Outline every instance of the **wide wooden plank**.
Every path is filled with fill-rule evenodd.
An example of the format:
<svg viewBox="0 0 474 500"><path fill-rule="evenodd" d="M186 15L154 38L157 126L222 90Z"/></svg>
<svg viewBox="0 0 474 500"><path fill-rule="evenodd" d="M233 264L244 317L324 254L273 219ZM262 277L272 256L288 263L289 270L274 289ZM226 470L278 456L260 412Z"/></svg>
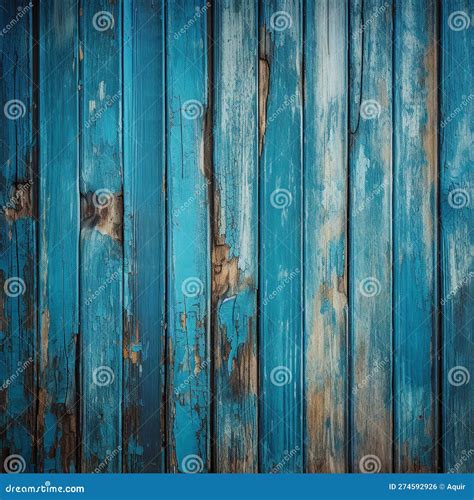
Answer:
<svg viewBox="0 0 474 500"><path fill-rule="evenodd" d="M82 120L80 188L81 198L81 240L80 244L81 270L80 274L81 306L80 315L81 327L82 413L82 467L84 471L116 472L121 470L122 428L122 314L123 232L122 224L123 210L122 181L122 84L121 80L122 64L122 16L120 3L112 4L105 0L91 0L82 5L80 65L81 69L81 116Z"/></svg>
<svg viewBox="0 0 474 500"><path fill-rule="evenodd" d="M73 472L78 470L79 436L78 422L79 412L77 387L79 344L79 277L79 225L80 219L78 161L79 130L78 93L79 74L78 23L77 1L71 0L65 1L56 0L40 4L39 90L40 162L39 170L40 178L39 212L41 229L39 237L40 338L38 416L38 469L43 472ZM60 115L62 126L57 126Z"/></svg>
<svg viewBox="0 0 474 500"><path fill-rule="evenodd" d="M393 160L394 176L393 238L394 246L393 288L394 292L394 436L395 470L399 472L435 472L437 467L437 378L438 322L436 298L437 290L437 85L436 2L421 0L409 0L396 5L394 22L394 69L397 79L393 97L394 121L394 156Z"/></svg>
<svg viewBox="0 0 474 500"><path fill-rule="evenodd" d="M332 2L308 0L305 4L305 54L304 163L305 167L304 186L305 228L304 232L305 258L304 276L305 318L305 368L304 377L306 414L305 423L305 469L309 472L344 472L347 468L347 354L347 230L347 85L348 81L347 60L348 27L347 2L340 0Z"/></svg>
<svg viewBox="0 0 474 500"><path fill-rule="evenodd" d="M164 364L162 360L164 347L165 325L165 187L164 92L164 5L153 0L143 0L138 3L126 0L124 4L124 245L125 271L124 294L124 398L123 431L124 472L158 472L163 470L162 442L164 435L162 399L164 395Z"/></svg>
<svg viewBox="0 0 474 500"><path fill-rule="evenodd" d="M0 7L0 23L2 30L0 41L0 166L0 410L0 435L2 472L33 472L35 460L35 407L36 379L35 375L37 323L36 318L36 231L36 149L34 144L33 129L36 125L33 104L33 24L32 6L16 0L5 0Z"/></svg>
<svg viewBox="0 0 474 500"><path fill-rule="evenodd" d="M224 0L216 3L215 10L214 39L215 60L214 71L214 198L213 277L212 286L215 371L215 416L216 470L222 472L256 472L258 457L257 426L257 308L258 198L258 131L257 124L258 28L257 3L253 0Z"/></svg>
<svg viewBox="0 0 474 500"><path fill-rule="evenodd" d="M472 167L472 140L474 129L472 110L472 76L474 69L472 26L473 2L468 0L452 0L441 3L440 96L440 196L441 220L441 246L440 250L443 357L442 379L443 383L443 419L442 438L444 469L449 472L474 472L474 464L468 453L474 448L473 430L474 414L472 401L474 397L474 373L472 328L474 287L472 260L473 231L474 175Z"/></svg>
<svg viewBox="0 0 474 500"><path fill-rule="evenodd" d="M297 0L287 1L274 0L262 3L260 15L259 108L261 186L260 191L260 257L261 261L260 296L260 370L261 392L260 419L260 468L262 472L301 472L303 467L302 350L302 141L302 4Z"/></svg>
<svg viewBox="0 0 474 500"><path fill-rule="evenodd" d="M209 335L210 315L210 230L208 192L212 153L209 140L210 115L208 114L207 5L204 0L194 2L179 0L167 4L167 83L167 163L168 221L168 359L168 405L167 420L168 426L167 459L169 471L194 472L207 471L209 467L210 392L210 339Z"/></svg>
<svg viewBox="0 0 474 500"><path fill-rule="evenodd" d="M392 343L392 142L392 4L381 0L351 1L350 8L350 223L349 231L350 313L351 365L351 467L354 472L392 471L392 389L391 385Z"/></svg>

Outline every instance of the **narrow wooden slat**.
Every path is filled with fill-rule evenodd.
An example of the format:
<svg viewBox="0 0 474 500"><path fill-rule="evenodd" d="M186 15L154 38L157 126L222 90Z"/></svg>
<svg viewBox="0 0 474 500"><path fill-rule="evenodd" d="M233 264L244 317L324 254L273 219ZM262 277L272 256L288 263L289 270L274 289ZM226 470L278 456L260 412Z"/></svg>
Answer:
<svg viewBox="0 0 474 500"><path fill-rule="evenodd" d="M116 472L121 470L122 341L122 275L123 269L122 224L123 208L122 185L121 117L122 97L121 70L122 22L121 5L103 0L84 2L81 19L81 85L82 139L80 186L82 211L80 255L81 259L80 283L81 303L80 319L81 324L82 414L82 466L84 471Z"/></svg>
<svg viewBox="0 0 474 500"><path fill-rule="evenodd" d="M164 7L161 2L147 0L136 4L128 0L124 4L124 253L126 269L124 289L124 406L123 423L124 471L137 472L158 472L163 470L162 448L164 407L162 400L164 393L164 365L162 361L165 329L165 200L164 81Z"/></svg>
<svg viewBox="0 0 474 500"><path fill-rule="evenodd" d="M474 371L472 337L472 314L474 291L474 277L472 265L474 184L474 175L472 167L472 140L473 132L472 107L473 103L472 76L474 69L474 58L472 50L472 25L473 3L468 0L453 0L441 3L441 43L440 54L441 62L440 83L440 170L441 246L440 252L443 355L442 379L443 383L443 450L445 471L462 473L473 472L473 461L469 454L474 447L473 432L474 415L472 402L474 397Z"/></svg>
<svg viewBox="0 0 474 500"><path fill-rule="evenodd" d="M332 2L308 0L305 4L305 75L304 142L305 256L304 290L305 296L305 370L304 374L306 414L305 423L305 467L308 472L345 472L347 465L346 443L347 439L347 278L346 273L347 161L347 2L340 0Z"/></svg>
<svg viewBox="0 0 474 500"><path fill-rule="evenodd" d="M258 456L257 427L257 304L258 200L258 144L257 113L258 29L257 4L254 0L224 0L216 3L214 31L215 52L214 103L214 218L215 222L213 246L213 301L215 337L215 438L217 450L216 467L219 472L256 472Z"/></svg>
<svg viewBox="0 0 474 500"><path fill-rule="evenodd" d="M261 188L260 245L261 272L260 287L260 353L261 357L260 454L262 472L301 472L303 467L302 418L302 273L302 104L302 5L297 1L276 1L262 1L260 17L259 111Z"/></svg>
<svg viewBox="0 0 474 500"><path fill-rule="evenodd" d="M36 156L33 138L34 115L33 100L33 27L31 6L15 0L7 0L0 6L0 23L2 30L0 41L0 166L0 400L0 431L2 472L32 472L34 468L34 437L36 404L35 391L35 346L37 330L36 311L36 230L35 196L37 180L34 173Z"/></svg>
<svg viewBox="0 0 474 500"><path fill-rule="evenodd" d="M392 471L392 392L391 388L392 322L392 239L391 235L392 217L391 199L392 195L392 90L392 4L387 1L366 0L352 2L350 12L350 238L349 244L351 368L352 454L352 469L357 472L378 471Z"/></svg>
<svg viewBox="0 0 474 500"><path fill-rule="evenodd" d="M193 2L178 0L167 4L167 124L168 266L168 388L168 467L170 471L193 472L209 470L210 395L209 376L210 359L209 340L210 308L210 240L208 190L210 165L208 100L207 91L208 68L207 57L207 6L205 1Z"/></svg>
<svg viewBox="0 0 474 500"><path fill-rule="evenodd" d="M436 270L437 248L437 136L436 131L437 109L437 57L435 33L436 21L436 3L423 0L410 0L397 4L395 11L394 73L398 76L393 98L394 118L394 217L393 221L394 241L394 357L395 379L394 395L395 469L399 472L435 472L437 463L436 443L437 439L437 306L436 302L437 284Z"/></svg>
<svg viewBox="0 0 474 500"><path fill-rule="evenodd" d="M40 3L39 102L40 120L40 198L39 211L41 228L39 244L40 262L39 276L40 298L40 355L38 417L38 470L45 472L73 472L78 470L78 420L79 408L77 404L76 371L78 356L79 311L78 294L79 239L78 112L79 53L78 48L78 11L77 2L73 0L64 1L56 0Z"/></svg>

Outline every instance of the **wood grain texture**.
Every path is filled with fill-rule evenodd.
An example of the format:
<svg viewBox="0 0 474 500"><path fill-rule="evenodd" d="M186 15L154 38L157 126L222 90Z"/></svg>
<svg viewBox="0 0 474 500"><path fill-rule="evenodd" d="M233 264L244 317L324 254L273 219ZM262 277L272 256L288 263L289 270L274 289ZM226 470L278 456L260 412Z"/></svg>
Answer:
<svg viewBox="0 0 474 500"><path fill-rule="evenodd" d="M302 151L302 4L298 1L269 1L262 3L260 15L259 125L260 137L260 176L261 180L260 199L260 253L261 265L260 288L260 374L261 388L260 423L260 471L265 472L301 472L303 468L302 348Z"/></svg>
<svg viewBox="0 0 474 500"><path fill-rule="evenodd" d="M136 4L128 0L124 4L124 231L125 280L124 285L124 397L123 434L124 470L131 472L158 472L164 469L162 446L164 439L164 368L163 357L165 345L165 244L166 240L165 213L164 66L164 5L160 1L148 0Z"/></svg>
<svg viewBox="0 0 474 500"><path fill-rule="evenodd" d="M304 177L304 200L305 214L304 249L305 345L304 355L305 359L305 469L310 472L345 472L347 465L346 443L348 438L347 427L348 410L347 401L347 276L346 272L347 244L347 119L348 85L347 65L348 21L346 1L331 1L305 2L305 36Z"/></svg>
<svg viewBox="0 0 474 500"><path fill-rule="evenodd" d="M474 418L473 406L474 388L473 378L474 372L472 338L472 329L474 286L474 273L472 265L473 231L474 174L472 168L472 138L473 134L472 101L474 97L472 90L472 77L474 66L472 30L469 26L473 10L472 1L452 0L441 5L441 77L440 100L440 198L441 220L441 246L440 250L443 362L442 376L443 416L442 440L444 467L447 471L463 473L473 471L473 463L470 450L474 448L472 425Z"/></svg>
<svg viewBox="0 0 474 500"><path fill-rule="evenodd" d="M209 449L210 409L210 381L209 374L211 361L210 342L210 215L208 194L211 159L207 138L209 134L208 91L207 6L205 1L195 3L182 0L167 4L167 170L168 208L168 383L168 467L170 471L192 472L208 470L210 463Z"/></svg>
<svg viewBox="0 0 474 500"><path fill-rule="evenodd" d="M78 18L77 2L73 1L63 2L57 1L40 3L40 52L39 85L40 167L39 221L42 229L39 235L40 266L39 270L40 306L39 385L37 425L42 438L38 445L38 469L43 472L54 472L58 470L74 472L78 470L79 442L76 366L79 359L79 244L80 217L78 163L79 131L78 88L79 81Z"/></svg>
<svg viewBox="0 0 474 500"><path fill-rule="evenodd" d="M425 472L437 469L436 433L437 429L437 393L438 389L437 370L438 333L437 298L437 152L436 122L437 118L437 91L436 6L433 2L411 0L397 4L394 17L395 35L394 70L397 80L393 97L394 121L393 133L394 149L394 208L393 228L394 250L393 285L394 297L394 402L395 470L399 472Z"/></svg>
<svg viewBox="0 0 474 500"><path fill-rule="evenodd" d="M123 341L122 318L123 231L122 158L122 37L122 18L121 5L102 0L94 0L84 3L81 18L81 150L80 188L81 198L81 225L80 248L81 266L80 279L81 301L80 319L81 323L82 391L82 467L84 471L116 472L121 470L122 430L122 345Z"/></svg>
<svg viewBox="0 0 474 500"><path fill-rule="evenodd" d="M352 468L356 473L373 469L388 472L392 470L392 390L391 383L392 339L392 103L392 3L375 1L351 2L350 17L350 163L350 238L349 247L350 291L351 382L352 440Z"/></svg>
<svg viewBox="0 0 474 500"><path fill-rule="evenodd" d="M35 425L36 379L35 375L37 322L36 317L36 261L36 234L37 228L35 207L37 191L35 169L36 151L33 134L34 119L33 92L33 25L31 8L24 9L23 3L15 0L6 0L0 8L0 22L2 29L0 40L0 103L1 109L0 124L0 321L0 429L2 472L21 471L33 472L35 463Z"/></svg>
<svg viewBox="0 0 474 500"><path fill-rule="evenodd" d="M216 2L214 30L215 71L214 76L214 182L213 289L215 384L215 417L216 469L222 472L256 472L258 463L257 422L257 347L258 173L257 82L258 73L257 28L257 6L254 0L230 1Z"/></svg>

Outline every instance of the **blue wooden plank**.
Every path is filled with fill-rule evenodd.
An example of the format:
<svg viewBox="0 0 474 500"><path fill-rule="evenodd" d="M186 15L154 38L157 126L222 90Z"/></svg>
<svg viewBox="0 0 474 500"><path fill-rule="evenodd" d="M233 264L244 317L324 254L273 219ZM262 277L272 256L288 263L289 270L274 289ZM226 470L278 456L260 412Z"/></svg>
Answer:
<svg viewBox="0 0 474 500"><path fill-rule="evenodd" d="M78 133L78 84L79 80L78 21L77 3L73 0L57 1L40 3L39 103L40 179L39 212L41 229L39 241L40 335L38 414L38 469L43 472L74 472L78 470L78 415L76 379L76 362L78 353L79 315L78 291L79 285L79 263L78 242L79 238ZM61 126L57 125L61 116Z"/></svg>
<svg viewBox="0 0 474 500"><path fill-rule="evenodd" d="M163 417L164 369L163 356L165 329L165 211L164 72L164 6L161 1L145 0L138 3L126 0L124 4L124 245L125 271L124 296L124 398L123 431L124 472L158 472L163 470L162 442L164 435Z"/></svg>
<svg viewBox="0 0 474 500"><path fill-rule="evenodd" d="M215 348L215 419L216 469L221 472L256 472L258 457L257 426L257 304L258 200L258 111L257 107L258 37L257 3L253 0L225 0L217 3L215 8L214 145L214 217L215 223L213 239L213 296Z"/></svg>
<svg viewBox="0 0 474 500"><path fill-rule="evenodd" d="M80 312L81 330L82 388L82 466L84 471L116 472L121 470L122 428L121 404L122 400L122 277L123 267L122 226L123 208L122 185L122 84L121 80L122 64L122 18L121 5L102 0L84 2L81 19L81 154L80 187L82 211L80 245L81 269L80 276L81 308Z"/></svg>
<svg viewBox="0 0 474 500"><path fill-rule="evenodd" d="M167 155L168 221L168 396L168 471L194 472L207 471L209 466L210 391L209 378L210 359L209 338L210 312L210 228L208 194L211 163L208 138L210 132L208 110L207 15L208 6L205 1L194 2L180 0L169 3L167 7Z"/></svg>
<svg viewBox="0 0 474 500"><path fill-rule="evenodd" d="M298 1L275 1L262 2L260 17L260 32L259 107L261 188L260 193L260 251L261 267L260 290L260 344L261 366L260 372L261 390L260 421L260 467L263 472L301 472L303 467L302 351L302 194L302 4Z"/></svg>
<svg viewBox="0 0 474 500"><path fill-rule="evenodd" d="M352 470L357 472L392 471L392 463L392 343L392 158L392 2L378 0L355 1L350 4L350 135L350 177L349 280L351 359L351 446Z"/></svg>
<svg viewBox="0 0 474 500"><path fill-rule="evenodd" d="M347 167L347 86L348 79L347 62L347 2L340 0L332 2L308 0L305 4L305 50L304 163L305 167L304 186L305 223L304 239L305 249L304 285L305 303L305 370L304 375L306 415L305 420L305 469L309 472L343 472L347 470L347 363L347 277L346 273Z"/></svg>
<svg viewBox="0 0 474 500"><path fill-rule="evenodd" d="M396 7L394 22L395 28L394 69L397 79L393 98L394 118L394 217L393 221L394 255L393 279L394 293L394 400L395 470L399 472L433 472L437 470L437 363L438 323L436 299L437 289L437 144L436 130L437 110L437 57L435 31L436 3L423 0L410 0L401 3Z"/></svg>
<svg viewBox="0 0 474 500"><path fill-rule="evenodd" d="M33 135L34 118L33 97L33 26L31 5L15 0L7 0L0 6L0 24L2 28L0 39L0 166L0 393L0 435L2 472L33 472L35 460L35 413L36 379L35 375L37 323L36 316L36 194L36 177L35 173L36 151Z"/></svg>
<svg viewBox="0 0 474 500"><path fill-rule="evenodd" d="M468 453L474 448L472 425L474 418L473 402L474 395L474 370L472 340L472 328L474 285L472 262L473 228L472 218L474 174L472 167L472 142L474 122L472 118L472 76L474 69L472 26L473 2L469 0L451 0L441 3L440 24L441 28L440 117L440 187L441 245L440 249L443 367L442 373L443 417L442 438L444 469L449 472L474 472L474 464Z"/></svg>

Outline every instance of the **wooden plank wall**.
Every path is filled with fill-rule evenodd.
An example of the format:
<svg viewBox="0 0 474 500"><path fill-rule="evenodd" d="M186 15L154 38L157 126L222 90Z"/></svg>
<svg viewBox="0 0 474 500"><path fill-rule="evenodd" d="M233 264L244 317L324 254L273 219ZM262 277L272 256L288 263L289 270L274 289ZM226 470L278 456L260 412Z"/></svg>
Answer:
<svg viewBox="0 0 474 500"><path fill-rule="evenodd" d="M117 0L33 0L5 0L0 7L0 410L0 445L4 472L460 472L473 471L473 308L472 225L473 47L471 0Z"/></svg>

